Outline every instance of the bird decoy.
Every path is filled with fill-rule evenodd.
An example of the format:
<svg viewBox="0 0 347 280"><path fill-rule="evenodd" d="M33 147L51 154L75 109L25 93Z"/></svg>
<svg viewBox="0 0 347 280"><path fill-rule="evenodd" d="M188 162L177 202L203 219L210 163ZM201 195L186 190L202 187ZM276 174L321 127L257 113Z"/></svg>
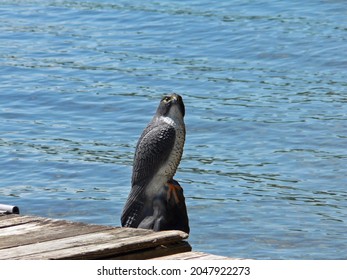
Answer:
<svg viewBox="0 0 347 280"><path fill-rule="evenodd" d="M155 114L151 121L144 130L139 139L136 147L133 166L131 190L123 210L121 218L121 223L123 227L148 228L158 231L163 230L175 229L182 230L189 233L189 224L183 190L177 181L173 179L182 156L186 133L184 121L185 112L185 108L182 97L180 95L173 93L162 98Z"/></svg>

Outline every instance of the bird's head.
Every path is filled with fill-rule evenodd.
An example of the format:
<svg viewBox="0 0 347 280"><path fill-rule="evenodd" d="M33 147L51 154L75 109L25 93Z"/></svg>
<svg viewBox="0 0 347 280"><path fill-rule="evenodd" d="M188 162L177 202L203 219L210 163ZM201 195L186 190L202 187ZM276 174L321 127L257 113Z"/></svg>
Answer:
<svg viewBox="0 0 347 280"><path fill-rule="evenodd" d="M164 96L161 100L157 110L157 116L171 117L172 119L181 118L183 119L185 114L185 108L182 97L179 95L174 93Z"/></svg>

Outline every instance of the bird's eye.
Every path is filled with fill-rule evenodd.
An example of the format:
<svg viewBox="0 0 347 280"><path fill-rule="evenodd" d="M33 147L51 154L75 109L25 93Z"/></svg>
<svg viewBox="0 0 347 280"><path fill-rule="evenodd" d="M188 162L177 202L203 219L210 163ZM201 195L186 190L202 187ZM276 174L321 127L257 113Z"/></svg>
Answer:
<svg viewBox="0 0 347 280"><path fill-rule="evenodd" d="M163 100L166 104L167 103L172 99L168 96L167 96L163 98Z"/></svg>

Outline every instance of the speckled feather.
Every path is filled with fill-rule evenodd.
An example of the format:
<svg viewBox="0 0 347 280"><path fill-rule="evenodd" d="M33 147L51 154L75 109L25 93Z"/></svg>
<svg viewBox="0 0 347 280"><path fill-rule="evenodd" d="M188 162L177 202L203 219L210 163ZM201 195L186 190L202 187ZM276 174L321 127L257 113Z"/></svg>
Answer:
<svg viewBox="0 0 347 280"><path fill-rule="evenodd" d="M158 170L167 160L172 149L175 141L175 129L171 126L161 121L162 122L156 122L147 126L140 138L136 149L133 168L132 182L132 186L136 185L141 187L147 185L152 178Z"/></svg>
<svg viewBox="0 0 347 280"><path fill-rule="evenodd" d="M132 188L126 204L123 211L122 218L122 226L137 227L141 220L146 214L143 210L145 206L144 199L145 193L145 189L159 168L168 158L175 141L175 131L173 127L169 127L167 124L163 126L158 123L154 125L151 123L143 132L138 142L135 154L132 179Z"/></svg>
<svg viewBox="0 0 347 280"><path fill-rule="evenodd" d="M158 190L155 188L162 187L170 179L173 177L181 159L185 137L185 129L183 120L184 112L184 107L183 102L180 109L183 116L176 119L177 123L172 118L164 116L160 111L163 105L161 101L161 105L158 108L157 113L143 132L137 144L134 160L132 179L132 187L127 201L123 210L121 220L122 226L131 227L137 227L146 216L151 215L153 211L152 200Z"/></svg>

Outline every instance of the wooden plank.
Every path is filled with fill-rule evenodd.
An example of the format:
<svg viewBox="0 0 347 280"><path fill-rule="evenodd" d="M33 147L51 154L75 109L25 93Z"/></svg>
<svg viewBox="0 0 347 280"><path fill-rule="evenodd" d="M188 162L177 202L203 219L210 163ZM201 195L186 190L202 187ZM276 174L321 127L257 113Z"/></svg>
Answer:
<svg viewBox="0 0 347 280"><path fill-rule="evenodd" d="M183 252L191 251L190 245L182 239L189 237L186 233L179 231L170 231L154 232L150 230L127 228L119 228L107 226L93 225L82 223L31 216L8 215L6 216L0 216L0 259L145 259Z"/></svg>
<svg viewBox="0 0 347 280"><path fill-rule="evenodd" d="M0 229L3 228L10 226L21 224L33 221L41 220L45 218L42 218L34 216L21 216L13 214L14 215L0 215Z"/></svg>
<svg viewBox="0 0 347 280"><path fill-rule="evenodd" d="M117 238L121 240L125 238L125 239L134 234L133 230L128 228L110 228L103 231L99 229L95 232L83 234L75 234L72 236L63 237L62 235L58 235L60 236L47 241L35 242L26 245L18 246L0 250L0 259L17 258L21 258L27 255L39 254L52 251L64 249L66 248L75 250L75 248L82 246L86 246L90 244L96 244L103 241L104 242ZM135 232L136 237L146 234L148 234L148 230L141 230Z"/></svg>
<svg viewBox="0 0 347 280"><path fill-rule="evenodd" d="M31 216L9 215L0 215L0 259L112 259L116 260L123 259L128 259L133 260L138 259L179 260L236 260L236 258L232 258L199 252L191 252L191 247L188 242L182 240L189 236L183 232L175 231L154 232L149 230L126 228L118 228L107 226L89 224Z"/></svg>
<svg viewBox="0 0 347 280"><path fill-rule="evenodd" d="M81 223L77 223L58 220L40 218L30 217L19 217L7 221L7 226L2 228L0 231L0 249L8 248L18 246L57 239L65 237L69 237L87 233L91 233L103 230L109 230L113 228L111 227L96 225L92 225ZM10 227L10 221L17 221L18 225L12 223Z"/></svg>
<svg viewBox="0 0 347 280"><path fill-rule="evenodd" d="M154 232L141 236L129 237L121 239L116 238L105 241L103 240L99 243L94 243L86 246L82 246L76 250L76 248L71 249L69 248L51 253L45 254L44 253L43 258L56 259L100 259L111 258L118 255L139 251L139 255L143 249L153 249L159 246L174 243L187 237L186 233L178 231L168 231L166 232Z"/></svg>
<svg viewBox="0 0 347 280"><path fill-rule="evenodd" d="M124 253L158 246L180 241L188 235L179 231L155 232L144 230L125 228L116 228L110 230L94 233L87 234L54 240L0 250L0 259L93 259L110 257ZM129 237L131 231L138 235Z"/></svg>
<svg viewBox="0 0 347 280"><path fill-rule="evenodd" d="M18 215L11 214L11 215L4 214L0 214L0 224L2 220L6 220L14 217L15 216L20 216Z"/></svg>
<svg viewBox="0 0 347 280"><path fill-rule="evenodd" d="M161 245L154 248L152 248L131 252L129 252L108 258L106 259L119 260L144 260L162 257L168 255L181 253L185 252L189 252L192 249L189 243L185 241L181 241L181 242L174 243L166 245Z"/></svg>
<svg viewBox="0 0 347 280"><path fill-rule="evenodd" d="M152 258L154 259L161 260L239 260L236 258L231 258L223 256L215 255L201 252L197 252L194 251L190 252L186 252L164 256L156 258Z"/></svg>

